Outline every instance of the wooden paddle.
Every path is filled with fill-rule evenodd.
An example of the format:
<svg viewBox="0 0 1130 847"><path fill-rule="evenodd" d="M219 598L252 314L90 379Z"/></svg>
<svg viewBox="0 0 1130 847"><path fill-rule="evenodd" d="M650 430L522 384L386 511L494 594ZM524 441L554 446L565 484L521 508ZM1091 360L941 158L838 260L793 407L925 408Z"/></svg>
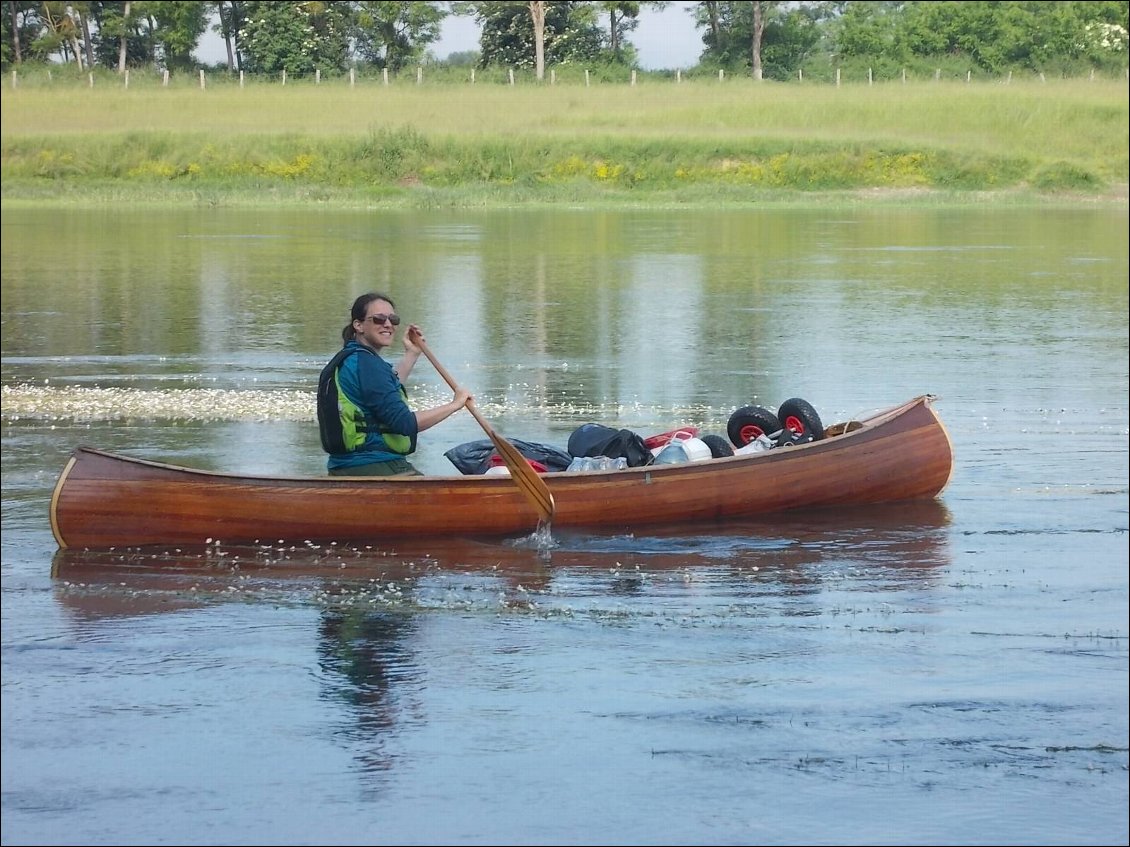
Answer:
<svg viewBox="0 0 1130 847"><path fill-rule="evenodd" d="M508 441L497 434L490 425L479 413L472 400L466 407L492 442L509 470L511 477L538 512L540 521L547 524L551 521L555 508L553 496L544 480L537 473L522 454ZM454 392L458 390L457 383L433 355L418 332L414 328L409 330L410 339L424 354Z"/></svg>

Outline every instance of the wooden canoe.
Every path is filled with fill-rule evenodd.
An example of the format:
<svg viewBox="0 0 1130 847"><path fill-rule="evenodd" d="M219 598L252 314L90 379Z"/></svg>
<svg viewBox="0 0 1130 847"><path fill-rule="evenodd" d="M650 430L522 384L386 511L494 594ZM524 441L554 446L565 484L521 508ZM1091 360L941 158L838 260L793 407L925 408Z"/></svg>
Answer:
<svg viewBox="0 0 1130 847"><path fill-rule="evenodd" d="M475 475L386 478L362 477L270 477L205 471L127 457L87 447L76 448L55 484L49 516L58 547L97 549L158 545L321 543L357 544L399 538L521 536L538 529L538 514L513 480L505 476ZM936 498L948 484L954 455L948 434L933 408L933 395L921 395L901 405L827 429L832 435L808 444L704 461L599 472L549 473L544 478L557 504L551 528L633 531L641 527L749 518L797 508L865 505Z"/></svg>

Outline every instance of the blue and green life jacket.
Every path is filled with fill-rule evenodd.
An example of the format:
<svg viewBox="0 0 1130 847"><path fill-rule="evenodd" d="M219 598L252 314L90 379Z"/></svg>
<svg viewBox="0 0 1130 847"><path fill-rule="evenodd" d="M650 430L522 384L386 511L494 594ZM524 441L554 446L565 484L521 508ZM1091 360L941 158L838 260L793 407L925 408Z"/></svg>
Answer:
<svg viewBox="0 0 1130 847"><path fill-rule="evenodd" d="M411 453L413 449L411 437L390 432L369 416L349 398L341 387L339 379L339 369L342 362L350 355L358 351L358 347L346 347L336 353L320 373L317 392L317 414L322 447L329 454L340 454L353 452L365 444L368 433L377 432L389 451L403 455ZM407 402L407 394L402 384L399 389L402 398Z"/></svg>

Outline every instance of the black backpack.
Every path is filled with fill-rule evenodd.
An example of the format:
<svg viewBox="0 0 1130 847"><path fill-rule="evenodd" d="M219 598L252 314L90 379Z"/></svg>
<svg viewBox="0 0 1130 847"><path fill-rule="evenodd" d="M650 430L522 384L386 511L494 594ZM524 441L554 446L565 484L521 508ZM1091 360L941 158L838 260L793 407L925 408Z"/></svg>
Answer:
<svg viewBox="0 0 1130 847"><path fill-rule="evenodd" d="M336 378L336 371L344 359L357 349L343 348L337 352L321 371L318 383L316 405L321 442L324 452L338 454L349 452L344 437Z"/></svg>

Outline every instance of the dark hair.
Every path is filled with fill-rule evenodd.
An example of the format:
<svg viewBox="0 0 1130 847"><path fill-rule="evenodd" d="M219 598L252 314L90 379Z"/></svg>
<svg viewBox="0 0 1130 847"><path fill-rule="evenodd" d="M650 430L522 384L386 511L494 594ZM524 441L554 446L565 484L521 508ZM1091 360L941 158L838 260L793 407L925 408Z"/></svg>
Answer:
<svg viewBox="0 0 1130 847"><path fill-rule="evenodd" d="M395 309L395 302L386 294L379 292L368 292L356 298L351 309L351 319L342 330L342 337L343 345L354 339L353 321L365 321L368 305L376 300L383 300L387 302Z"/></svg>

